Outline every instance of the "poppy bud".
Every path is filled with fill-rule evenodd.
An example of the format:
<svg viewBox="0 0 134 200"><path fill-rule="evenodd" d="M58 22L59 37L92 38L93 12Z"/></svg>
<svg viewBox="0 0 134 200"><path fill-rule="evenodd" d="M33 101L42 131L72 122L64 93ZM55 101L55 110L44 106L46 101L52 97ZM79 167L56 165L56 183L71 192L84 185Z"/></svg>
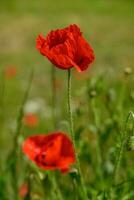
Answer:
<svg viewBox="0 0 134 200"><path fill-rule="evenodd" d="M132 73L132 69L130 67L126 67L124 70L124 74L127 75L131 75Z"/></svg>
<svg viewBox="0 0 134 200"><path fill-rule="evenodd" d="M28 185L29 184L25 183L21 185L19 189L19 195L21 198L25 198L28 193L29 187L28 189Z"/></svg>
<svg viewBox="0 0 134 200"><path fill-rule="evenodd" d="M128 141L127 144L127 150L132 151L134 151L134 136L131 136Z"/></svg>
<svg viewBox="0 0 134 200"><path fill-rule="evenodd" d="M92 98L96 97L97 94L95 90L91 90L93 91L90 91L89 96L90 94L90 98Z"/></svg>
<svg viewBox="0 0 134 200"><path fill-rule="evenodd" d="M70 169L69 173L72 179L73 178L77 178L78 174L78 170L75 168L71 168L73 169Z"/></svg>

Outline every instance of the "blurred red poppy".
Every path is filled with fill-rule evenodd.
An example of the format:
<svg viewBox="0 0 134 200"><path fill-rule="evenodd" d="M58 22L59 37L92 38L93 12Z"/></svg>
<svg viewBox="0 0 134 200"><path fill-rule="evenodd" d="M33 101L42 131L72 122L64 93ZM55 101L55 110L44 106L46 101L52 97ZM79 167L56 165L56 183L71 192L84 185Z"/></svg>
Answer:
<svg viewBox="0 0 134 200"><path fill-rule="evenodd" d="M33 128L31 127L36 127L38 124L38 119L37 115L30 113L29 113L25 115L23 119L25 125L28 125L26 126Z"/></svg>
<svg viewBox="0 0 134 200"><path fill-rule="evenodd" d="M29 184L25 183L21 185L19 189L19 195L21 198L25 198L25 197L28 193L28 185Z"/></svg>
<svg viewBox="0 0 134 200"><path fill-rule="evenodd" d="M73 24L63 29L59 29L54 31L51 31L45 38L41 35L40 34L37 38L36 47L40 52L41 54L45 56L56 66L62 69L68 69L72 67L74 67L80 72L85 70L88 68L89 64L93 62L94 58L94 53L92 48L88 43L83 37L79 27L77 25Z"/></svg>
<svg viewBox="0 0 134 200"><path fill-rule="evenodd" d="M43 169L48 170L54 170L58 169L62 171L60 172L66 172L69 170L69 166L74 163L75 163L75 153L72 141L70 139L67 135L61 132L57 132L55 133L54 133L46 135L37 135L29 137L24 141L23 146L23 151L28 157L31 160L38 166Z"/></svg>
<svg viewBox="0 0 134 200"><path fill-rule="evenodd" d="M17 73L17 68L14 66L11 66L7 67L4 71L5 77L8 79L15 77Z"/></svg>

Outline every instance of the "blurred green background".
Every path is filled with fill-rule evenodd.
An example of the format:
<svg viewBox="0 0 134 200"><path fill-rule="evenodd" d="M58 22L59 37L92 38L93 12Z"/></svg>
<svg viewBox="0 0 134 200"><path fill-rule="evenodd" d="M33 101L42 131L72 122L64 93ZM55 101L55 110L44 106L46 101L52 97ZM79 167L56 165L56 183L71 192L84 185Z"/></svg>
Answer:
<svg viewBox="0 0 134 200"><path fill-rule="evenodd" d="M126 67L133 67L133 54L134 42L133 38L134 32L134 0L76 0L72 1L70 0L32 0L1 0L0 5L0 66L7 65L12 63L24 67L34 66L37 68L41 65L47 66L48 62L43 58L41 58L35 48L35 39L38 34L42 33L45 35L51 30L64 27L74 23L78 24L83 32L87 40L91 43L95 50L96 60L93 68L98 72L106 69L115 76L116 72Z"/></svg>
<svg viewBox="0 0 134 200"><path fill-rule="evenodd" d="M0 69L4 69L9 66L17 66L18 74L14 80L6 82L8 90L5 95L5 109L10 110L6 115L14 113L14 118L16 115L17 107L20 103L27 84L29 73L28 75L29 69L34 68L35 70L35 78L32 96L42 96L47 99L51 94L51 89L45 92L48 87L52 83L48 82L52 79L49 76L51 72L50 62L38 53L35 47L37 34L41 33L45 36L50 31L59 28L63 28L71 24L75 23L79 25L85 37L94 48L96 58L91 68L84 73L83 74L88 77L92 76L97 77L102 73L108 82L122 78L125 68L133 68L134 58L133 54L134 50L134 38L133 40L134 32L134 1L130 0L85 0L73 0L75 1L67 0L37 0L1 0L0 3ZM66 81L66 72L61 70L56 70L60 77L62 75L62 82ZM76 78L74 76L74 80L78 77L83 77L76 72ZM76 85L82 86L79 80ZM42 92L42 88L44 88L44 93Z"/></svg>
<svg viewBox="0 0 134 200"><path fill-rule="evenodd" d="M34 68L34 78L32 87L28 101L34 103L40 107L36 113L39 119L39 125L32 130L24 125L22 132L24 137L19 139L20 144L25 136L30 134L45 133L53 131L51 112L51 71L51 65L47 59L39 54L35 47L36 36L41 32L44 36L51 30L62 28L74 23L81 27L82 32L94 49L96 58L90 69L80 75L74 68L73 73L73 97L75 122L75 129L78 149L81 153L80 156L85 178L89 176L90 180L86 179L87 183L92 181L92 186L101 187L101 183L97 182L96 156L94 158L96 135L94 134L98 131L100 135L100 143L102 148L103 172L108 175L112 175L114 163L110 156L115 152L115 142L117 136L129 110L133 109L134 97L134 90L133 86L134 80L133 74L134 64L134 0L45 0L0 0L0 77L0 103L1 107L0 118L1 116L0 124L1 132L0 136L1 156L0 154L1 161L5 160L12 147L13 134L16 127L16 120L18 113L28 82L30 70ZM67 121L66 98L67 90L66 86L67 76L67 72L57 69L58 92L57 103L57 108L58 121L60 129L67 131ZM133 154L128 155L123 164L125 165L126 171L122 167L121 176L124 177L126 173L130 178L134 175L131 166L134 164L133 159ZM7 81L3 76L3 70L11 66L15 66L17 70L17 75L13 78ZM94 106L97 112L98 124L96 124L94 114ZM92 103L92 95L94 91L97 97ZM124 71L129 68L131 74L124 74ZM107 177L103 184L107 185ZM91 167L86 167L87 162ZM94 174L94 167L96 171Z"/></svg>

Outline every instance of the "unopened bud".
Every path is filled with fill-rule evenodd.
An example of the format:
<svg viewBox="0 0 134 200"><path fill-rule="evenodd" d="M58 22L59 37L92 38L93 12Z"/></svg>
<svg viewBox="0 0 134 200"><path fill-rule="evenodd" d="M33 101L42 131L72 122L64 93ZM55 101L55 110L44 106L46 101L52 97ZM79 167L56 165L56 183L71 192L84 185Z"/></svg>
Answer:
<svg viewBox="0 0 134 200"><path fill-rule="evenodd" d="M91 90L93 91L89 91L91 92L89 94L91 98L97 97L96 96L97 94L95 90Z"/></svg>
<svg viewBox="0 0 134 200"><path fill-rule="evenodd" d="M132 74L132 69L130 67L126 67L124 70L125 75L129 75Z"/></svg>
<svg viewBox="0 0 134 200"><path fill-rule="evenodd" d="M127 149L130 151L134 151L134 136L131 136L128 141L127 145Z"/></svg>
<svg viewBox="0 0 134 200"><path fill-rule="evenodd" d="M69 173L72 178L77 178L78 174L78 170L75 168L73 168L69 170Z"/></svg>
<svg viewBox="0 0 134 200"><path fill-rule="evenodd" d="M69 173L76 173L77 175L78 171L76 168L71 168L69 171Z"/></svg>

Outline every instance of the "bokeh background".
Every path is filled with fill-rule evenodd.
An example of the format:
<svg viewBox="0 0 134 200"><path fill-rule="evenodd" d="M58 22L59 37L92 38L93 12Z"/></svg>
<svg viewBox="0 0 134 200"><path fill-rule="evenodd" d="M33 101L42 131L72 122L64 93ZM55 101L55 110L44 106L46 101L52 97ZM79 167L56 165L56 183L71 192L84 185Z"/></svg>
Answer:
<svg viewBox="0 0 134 200"><path fill-rule="evenodd" d="M32 66L39 67L40 65L47 66L48 62L39 56L35 48L35 39L38 34L42 32L45 36L52 29L62 28L70 24L76 23L80 26L85 36L91 43L95 49L96 59L94 70L99 71L106 70L115 76L116 72L126 67L133 65L133 23L134 19L133 4L132 0L125 1L125 0L112 1L108 0L80 0L74 1L68 0L60 0L56 1L52 0L38 0L40 1L32 0L22 0L3 1L1 0L0 7L0 43L1 65L9 64L13 63L17 65L22 65L23 68Z"/></svg>
<svg viewBox="0 0 134 200"><path fill-rule="evenodd" d="M34 68L34 79L26 107L25 112L35 113L38 118L38 125L31 129L24 124L20 144L26 135L49 132L53 130L51 111L51 65L48 60L39 54L35 47L36 36L41 32L44 36L51 30L62 28L74 23L80 26L85 37L90 43L94 49L96 59L90 69L80 75L74 68L73 73L73 95L75 123L75 128L78 139L83 138L78 144L78 148L82 149L81 158L83 163L83 171L92 177L92 167L86 168L86 162L92 163L92 154L95 150L96 133L96 126L92 110L92 103L90 103L92 96L97 95L96 105L97 115L99 119L99 131L101 134L101 140L104 162L103 170L108 174L112 173L113 165L108 156L110 153L106 156L105 148L109 148L108 152L115 152L110 147L111 143L113 145L128 111L133 109L134 97L133 79L134 55L134 1L132 0L44 0L0 0L0 73L1 78L0 81L1 85L0 92L1 118L0 125L1 129L0 138L0 144L1 152L0 157L2 169L7 156L12 148L12 142L14 131L16 127L16 120L18 113L29 79L30 70ZM58 126L63 130L67 130L67 121L66 99L67 89L66 91L67 72L57 69L57 110ZM5 77L6 70L11 67L16 68L15 76L11 77ZM126 166L133 166L133 154L129 155L129 163L124 161ZM128 177L133 175L132 169L128 169ZM92 178L94 185L97 178ZM88 150L89 144L89 138L91 147ZM22 182L23 178L19 181ZM93 162L95 163L94 157Z"/></svg>

